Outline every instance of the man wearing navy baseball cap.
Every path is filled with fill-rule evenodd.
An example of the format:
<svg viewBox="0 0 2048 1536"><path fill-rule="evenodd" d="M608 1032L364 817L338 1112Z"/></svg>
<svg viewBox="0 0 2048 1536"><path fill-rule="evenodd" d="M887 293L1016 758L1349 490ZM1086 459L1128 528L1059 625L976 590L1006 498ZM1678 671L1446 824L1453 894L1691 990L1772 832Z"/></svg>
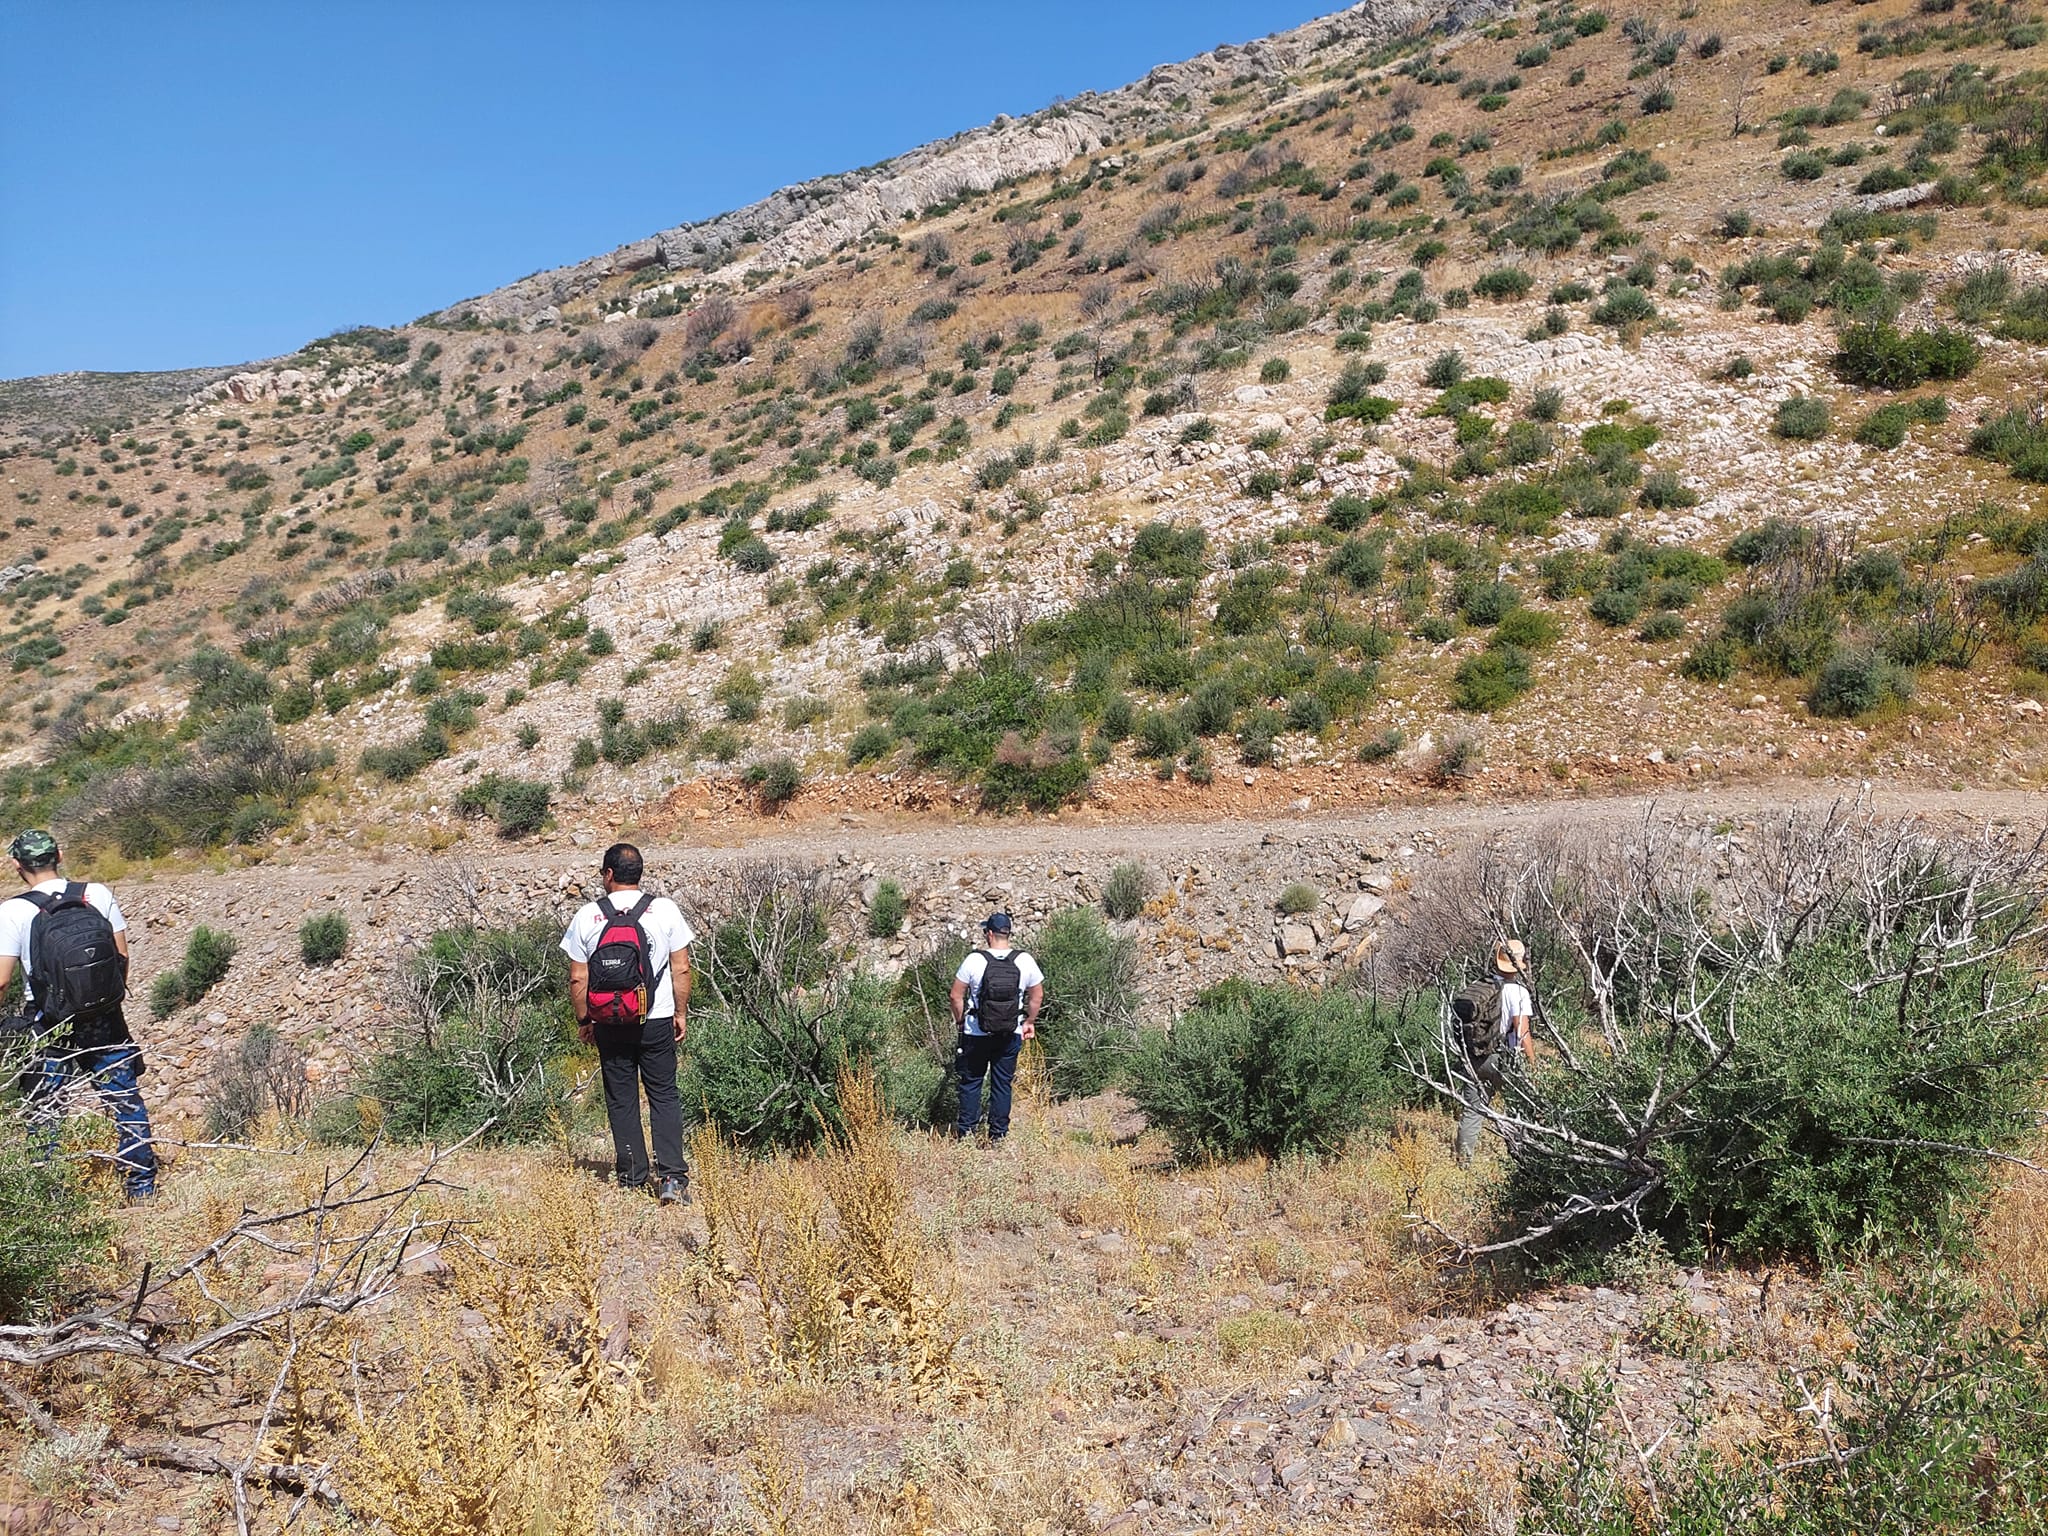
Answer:
<svg viewBox="0 0 2048 1536"><path fill-rule="evenodd" d="M993 912L982 925L983 946L966 954L951 989L951 1008L958 1031L956 1070L959 1098L957 1133L962 1139L973 1134L981 1120L984 1082L988 1084L988 1139L992 1145L1001 1141L1009 1132L1014 1075L1022 1040L1032 1037L1043 1000L1044 975L1032 955L1012 948L1013 922L1008 912Z"/></svg>

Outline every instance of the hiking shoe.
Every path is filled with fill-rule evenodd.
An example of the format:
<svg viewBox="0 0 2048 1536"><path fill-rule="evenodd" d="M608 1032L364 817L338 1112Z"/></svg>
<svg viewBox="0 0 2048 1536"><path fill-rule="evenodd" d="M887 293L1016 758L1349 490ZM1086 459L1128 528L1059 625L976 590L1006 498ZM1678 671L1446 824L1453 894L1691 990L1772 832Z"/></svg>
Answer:
<svg viewBox="0 0 2048 1536"><path fill-rule="evenodd" d="M689 1204L689 1191L687 1174L679 1177L661 1180L657 1188L657 1196L659 1203L665 1206L680 1203Z"/></svg>

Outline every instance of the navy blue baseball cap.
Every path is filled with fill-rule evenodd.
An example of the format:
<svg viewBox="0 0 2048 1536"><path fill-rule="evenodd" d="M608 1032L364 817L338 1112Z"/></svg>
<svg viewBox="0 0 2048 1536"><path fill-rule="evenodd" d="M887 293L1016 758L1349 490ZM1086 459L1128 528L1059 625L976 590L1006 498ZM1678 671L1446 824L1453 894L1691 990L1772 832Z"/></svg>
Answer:
<svg viewBox="0 0 2048 1536"><path fill-rule="evenodd" d="M983 924L984 931L1007 934L1012 931L1012 919L1008 913L999 911L991 914Z"/></svg>

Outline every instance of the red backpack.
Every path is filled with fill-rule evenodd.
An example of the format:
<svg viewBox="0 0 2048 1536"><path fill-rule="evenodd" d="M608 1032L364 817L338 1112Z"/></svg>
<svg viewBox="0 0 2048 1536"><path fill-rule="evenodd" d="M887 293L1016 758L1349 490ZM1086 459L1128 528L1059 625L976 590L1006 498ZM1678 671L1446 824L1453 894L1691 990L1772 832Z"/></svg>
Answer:
<svg viewBox="0 0 2048 1536"><path fill-rule="evenodd" d="M620 1026L642 1023L667 964L657 968L651 963L648 940L641 920L653 898L644 894L631 908L621 911L608 894L596 903L604 923L588 963L587 1016L592 1024Z"/></svg>

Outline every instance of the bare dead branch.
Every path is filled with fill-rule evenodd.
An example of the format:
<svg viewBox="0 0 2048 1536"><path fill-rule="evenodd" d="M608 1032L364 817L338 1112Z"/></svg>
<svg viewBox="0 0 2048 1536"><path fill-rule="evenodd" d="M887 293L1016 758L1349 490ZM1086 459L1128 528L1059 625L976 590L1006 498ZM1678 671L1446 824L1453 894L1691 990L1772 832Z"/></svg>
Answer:
<svg viewBox="0 0 2048 1536"><path fill-rule="evenodd" d="M246 1480L339 1507L343 1500L331 1484L328 1466L310 1467L301 1464L264 1462L234 1463L215 1450L169 1442L115 1445L112 1452L131 1464L233 1478L239 1473Z"/></svg>
<svg viewBox="0 0 2048 1536"><path fill-rule="evenodd" d="M44 1323L0 1326L0 1363L34 1367L85 1355L109 1355L203 1375L217 1374L212 1358L227 1345L303 1318L324 1322L345 1316L387 1295L396 1285L406 1260L429 1235L444 1239L455 1223L418 1215L416 1203L424 1189L451 1187L438 1174L445 1162L481 1135L489 1124L449 1148L435 1150L409 1180L372 1188L363 1174L372 1149L367 1147L341 1174L329 1173L317 1198L294 1209L275 1213L248 1212L211 1242L153 1279L146 1270L130 1299L126 1290L102 1303ZM216 1293L207 1276L234 1250L245 1245L288 1255L306 1266L304 1278L291 1293L243 1312ZM207 1321L170 1324L142 1321L144 1301L188 1282L205 1302ZM351 1229L341 1218L366 1215L366 1224Z"/></svg>

